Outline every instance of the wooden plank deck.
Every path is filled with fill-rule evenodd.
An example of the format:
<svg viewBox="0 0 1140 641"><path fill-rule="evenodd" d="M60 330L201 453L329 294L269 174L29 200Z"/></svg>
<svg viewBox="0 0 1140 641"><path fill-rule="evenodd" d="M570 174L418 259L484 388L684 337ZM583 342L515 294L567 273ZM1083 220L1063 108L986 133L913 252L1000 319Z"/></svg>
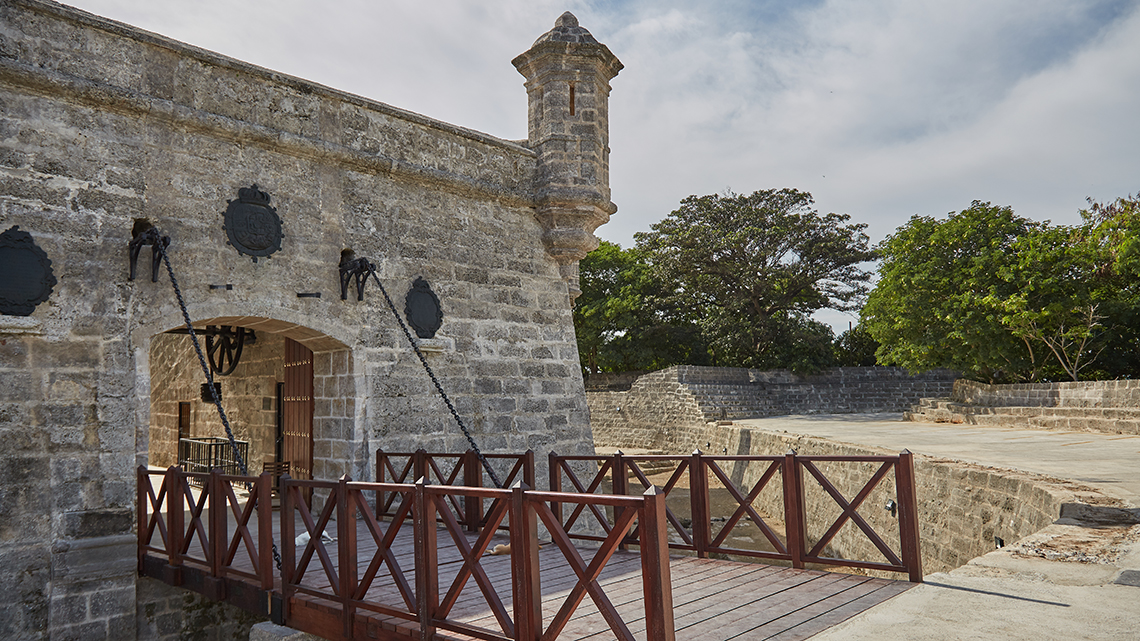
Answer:
<svg viewBox="0 0 1140 641"><path fill-rule="evenodd" d="M812 570L800 570L763 564L679 556L670 556L676 638L688 640L766 639L803 640L910 588L912 583ZM646 639L640 559L637 551L616 551L597 581L636 639ZM545 545L539 550L544 627L548 625L578 581L575 572L555 545ZM473 578L468 578L448 619L496 631L502 631L486 598ZM615 639L615 635L587 593L558 639ZM439 598L446 595L463 563L461 554L446 529L438 529ZM512 616L510 555L483 556L479 561L508 615ZM396 588L388 567L381 566L365 600L405 611L409 609ZM391 549L407 583L414 587L414 545L410 528L401 528ZM376 551L375 542L362 523L358 525L358 576L363 576ZM305 587L331 592L330 583L315 554L301 581ZM236 569L250 570L249 560L241 550L234 561ZM473 638L453 631L439 631L440 639L468 639ZM588 565L595 549L580 545L579 553ZM328 543L327 550L336 568L338 545ZM496 536L490 547L508 542L505 534ZM391 639L409 639L408 634L392 634ZM473 543L476 535L467 534L468 543ZM358 618L370 615L360 610ZM298 547L298 559L305 548ZM328 531L336 531L331 522Z"/></svg>

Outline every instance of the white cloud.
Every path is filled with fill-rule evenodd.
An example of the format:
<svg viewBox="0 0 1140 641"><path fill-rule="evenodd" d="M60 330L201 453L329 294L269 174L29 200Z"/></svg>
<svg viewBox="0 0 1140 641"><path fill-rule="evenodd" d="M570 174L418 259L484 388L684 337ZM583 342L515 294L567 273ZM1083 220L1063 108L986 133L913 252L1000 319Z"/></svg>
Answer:
<svg viewBox="0 0 1140 641"><path fill-rule="evenodd" d="M1087 195L1106 200L1140 188L1135 151L1140 138L1140 15L1137 0L888 0L789 2L781 0L724 0L696 3L673 0L590 1L344 0L315 3L296 0L74 0L81 7L212 50L501 137L516 139L526 136L526 100L521 78L509 63L568 9L626 64L614 82L611 100L612 189L620 212L598 234L625 244L673 209L687 195L789 186L813 192L821 210L848 212L878 239L916 213L940 215L981 199L1010 205L1028 217L1074 220Z"/></svg>

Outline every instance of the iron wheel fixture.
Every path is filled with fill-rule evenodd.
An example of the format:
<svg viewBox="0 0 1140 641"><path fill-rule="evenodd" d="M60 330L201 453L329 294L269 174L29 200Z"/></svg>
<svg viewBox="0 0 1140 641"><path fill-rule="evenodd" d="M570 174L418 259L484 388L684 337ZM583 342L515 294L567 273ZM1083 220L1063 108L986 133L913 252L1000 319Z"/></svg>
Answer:
<svg viewBox="0 0 1140 641"><path fill-rule="evenodd" d="M240 361L246 343L252 344L256 342L256 335L254 330L238 326L217 326L211 325L202 330L194 330L198 334L204 335L206 340L206 354L211 371L220 376L227 376L233 373ZM169 333L188 334L188 329L182 328Z"/></svg>

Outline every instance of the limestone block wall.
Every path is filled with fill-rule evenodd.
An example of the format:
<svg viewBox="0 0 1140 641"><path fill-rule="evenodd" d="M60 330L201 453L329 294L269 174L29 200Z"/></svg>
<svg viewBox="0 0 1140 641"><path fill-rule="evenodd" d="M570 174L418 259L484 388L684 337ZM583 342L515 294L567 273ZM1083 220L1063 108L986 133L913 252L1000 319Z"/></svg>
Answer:
<svg viewBox="0 0 1140 641"><path fill-rule="evenodd" d="M715 447L714 451L722 451L725 446L714 436L695 436L707 423L750 417L814 413L901 412L924 396L949 393L956 374L940 370L912 376L900 367L834 368L812 377L799 377L787 371L764 371L735 368L676 366L639 377L627 391L587 391L593 430L597 445L617 447L690 451L695 448Z"/></svg>
<svg viewBox="0 0 1140 641"><path fill-rule="evenodd" d="M994 549L994 535L1011 543L1050 524L1060 516L1061 504L1075 500L1064 483L1032 475L921 456L915 456L915 471L919 511L920 536L924 573L948 571ZM843 456L897 454L818 439L734 428L733 437L745 439L752 454L780 454L792 449L803 455L834 455ZM897 553L898 549L898 522L882 507L895 496L893 472L870 495L859 512ZM806 471L804 477L809 545L814 545L842 510ZM880 466L875 463L819 463L820 470L848 500L852 499ZM844 557L883 562L884 557L852 522L847 523L829 546L831 551ZM750 488L764 470L754 463L741 476ZM763 509L777 515L782 507L776 494L768 492Z"/></svg>
<svg viewBox="0 0 1140 641"><path fill-rule="evenodd" d="M1114 380L1046 383L993 385L962 379L955 383L951 396L952 401L984 406L1008 406L1074 408L1140 408L1140 380Z"/></svg>
<svg viewBox="0 0 1140 641"><path fill-rule="evenodd" d="M676 367L642 375L627 392L587 392L592 430L596 445L603 446L652 449L662 447L679 452L690 452L703 442L692 428L704 426L706 420L692 391L678 379Z"/></svg>

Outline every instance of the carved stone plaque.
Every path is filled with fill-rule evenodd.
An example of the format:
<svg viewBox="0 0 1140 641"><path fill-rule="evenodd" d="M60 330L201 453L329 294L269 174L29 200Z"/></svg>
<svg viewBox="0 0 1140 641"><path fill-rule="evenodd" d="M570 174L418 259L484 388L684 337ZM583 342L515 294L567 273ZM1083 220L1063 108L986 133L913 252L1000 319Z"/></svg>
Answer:
<svg viewBox="0 0 1140 641"><path fill-rule="evenodd" d="M406 297L405 316L418 337L424 339L433 338L441 326L443 317L439 299L431 289L427 281L418 276Z"/></svg>
<svg viewBox="0 0 1140 641"><path fill-rule="evenodd" d="M228 201L228 207L224 213L225 223L223 227L228 235L228 243L242 254L251 256L255 264L259 257L268 257L275 252L280 250L283 236L282 222L275 209L269 205L270 196L254 184L249 188L240 188L238 199Z"/></svg>
<svg viewBox="0 0 1140 641"><path fill-rule="evenodd" d="M57 282L52 270L51 261L43 250L36 245L31 235L13 226L0 235L0 314L15 316L30 316L38 304L47 300Z"/></svg>

